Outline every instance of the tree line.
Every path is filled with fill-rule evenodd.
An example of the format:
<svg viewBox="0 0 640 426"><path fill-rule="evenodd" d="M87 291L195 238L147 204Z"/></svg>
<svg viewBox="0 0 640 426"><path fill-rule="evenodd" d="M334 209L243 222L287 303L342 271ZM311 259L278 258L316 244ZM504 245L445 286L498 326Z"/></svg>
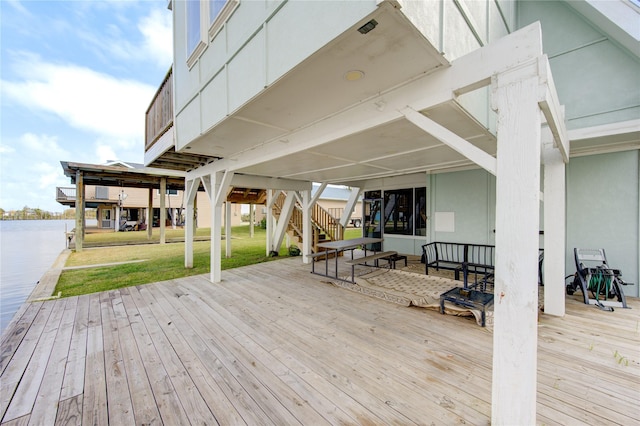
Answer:
<svg viewBox="0 0 640 426"><path fill-rule="evenodd" d="M0 207L0 220L60 220L75 219L75 209L73 208L67 209L62 212L51 212L36 208L31 208L26 206L19 210L5 210ZM84 216L89 219L95 218L95 210L91 209L87 209Z"/></svg>

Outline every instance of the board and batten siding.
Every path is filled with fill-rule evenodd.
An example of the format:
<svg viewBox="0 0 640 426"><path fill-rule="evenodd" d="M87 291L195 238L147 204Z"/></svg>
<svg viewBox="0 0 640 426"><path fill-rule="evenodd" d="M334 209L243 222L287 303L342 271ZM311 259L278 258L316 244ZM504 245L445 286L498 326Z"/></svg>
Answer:
<svg viewBox="0 0 640 426"><path fill-rule="evenodd" d="M640 112L640 60L593 24L564 2L557 1L535 2L524 1L518 3L518 26L523 27L532 22L540 21L542 28L543 50L548 55L560 102L566 107L567 129L586 128L606 124L638 119Z"/></svg>
<svg viewBox="0 0 640 426"><path fill-rule="evenodd" d="M640 280L640 228L639 220L640 214L640 150L629 151L572 158L567 167L567 247L566 265L567 274L575 272L573 248L604 248L611 267L622 270L624 281L636 284L624 287L625 294L638 297Z"/></svg>

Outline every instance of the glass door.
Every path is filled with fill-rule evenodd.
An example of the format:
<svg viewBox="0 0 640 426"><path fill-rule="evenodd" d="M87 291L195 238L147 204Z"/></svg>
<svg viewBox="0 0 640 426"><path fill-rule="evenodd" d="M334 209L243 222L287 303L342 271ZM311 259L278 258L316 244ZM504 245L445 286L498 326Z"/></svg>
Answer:
<svg viewBox="0 0 640 426"><path fill-rule="evenodd" d="M379 198L369 199L365 198L363 201L364 218L363 229L363 237L382 238L381 213L383 204L383 200ZM367 245L367 250L382 251L382 243L376 243Z"/></svg>

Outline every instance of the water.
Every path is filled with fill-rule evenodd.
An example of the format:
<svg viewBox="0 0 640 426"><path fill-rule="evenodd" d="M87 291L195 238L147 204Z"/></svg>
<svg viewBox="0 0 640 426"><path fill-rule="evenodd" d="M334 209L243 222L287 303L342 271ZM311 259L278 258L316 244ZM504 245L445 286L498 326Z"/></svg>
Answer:
<svg viewBox="0 0 640 426"><path fill-rule="evenodd" d="M40 279L66 247L65 232L65 223L69 231L75 227L74 220L18 220L16 221L0 221L0 333L2 333L20 307L26 300Z"/></svg>

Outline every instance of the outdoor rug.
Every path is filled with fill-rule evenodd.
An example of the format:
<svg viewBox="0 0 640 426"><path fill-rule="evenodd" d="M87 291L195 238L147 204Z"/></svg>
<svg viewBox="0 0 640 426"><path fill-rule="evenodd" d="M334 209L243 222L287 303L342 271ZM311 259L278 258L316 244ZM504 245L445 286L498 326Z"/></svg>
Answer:
<svg viewBox="0 0 640 426"><path fill-rule="evenodd" d="M371 268L371 271L356 277L356 283L344 281L333 281L334 285L391 302L405 306L414 306L439 311L440 295L445 292L455 287L462 286L462 282L439 276L424 274L424 266L422 266L422 273L410 272L403 270L399 270L376 268ZM481 325L481 311L458 306L447 302L445 306L445 313L451 315L475 317L477 324ZM493 311L490 307L486 313L486 328L493 328Z"/></svg>
<svg viewBox="0 0 640 426"><path fill-rule="evenodd" d="M370 267L360 270L360 275L356 276L356 283L345 281L334 281L333 285L408 307L413 306L439 311L440 295L455 287L463 287L463 282L454 280L452 271L429 269L429 275L425 275L424 265L419 263L413 263L401 269L391 269ZM445 313L450 315L463 316L473 316L479 326L481 324L481 311L477 309L471 309L445 302ZM493 330L493 305L486 310L486 329ZM539 287L539 309L542 310L544 298L543 287ZM349 280L350 276L342 278Z"/></svg>

